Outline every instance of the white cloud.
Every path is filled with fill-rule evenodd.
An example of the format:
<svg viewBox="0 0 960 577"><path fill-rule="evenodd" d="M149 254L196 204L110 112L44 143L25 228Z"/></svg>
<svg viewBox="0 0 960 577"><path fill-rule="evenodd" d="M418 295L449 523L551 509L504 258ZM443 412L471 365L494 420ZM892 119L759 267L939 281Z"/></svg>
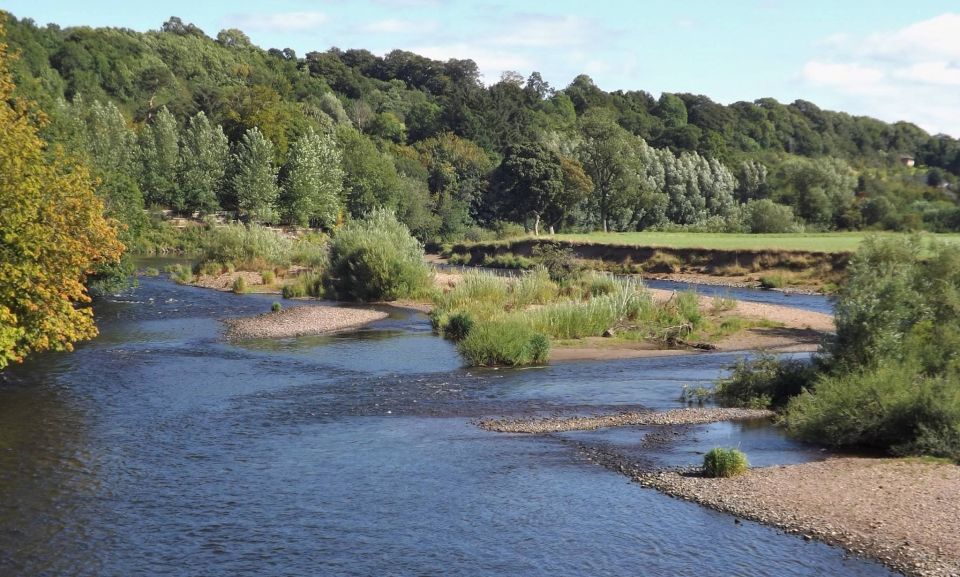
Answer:
<svg viewBox="0 0 960 577"><path fill-rule="evenodd" d="M907 120L916 123L927 130L960 136L960 102L956 88L960 83L960 14L946 13L891 32L873 34L860 38L840 33L825 39L818 46L820 53L804 65L800 76L807 85L833 92L846 99L846 107L889 121Z"/></svg>
<svg viewBox="0 0 960 577"><path fill-rule="evenodd" d="M417 34L433 32L439 27L437 21L419 20L386 19L373 22L364 26L363 30L369 32L385 34Z"/></svg>
<svg viewBox="0 0 960 577"><path fill-rule="evenodd" d="M583 46L589 44L597 39L598 26L591 20L573 16L556 17L539 14L537 15L519 15L507 22L506 31L491 38L490 42L495 45L536 48L554 48Z"/></svg>
<svg viewBox="0 0 960 577"><path fill-rule="evenodd" d="M534 65L531 59L514 51L494 48L479 44L463 42L441 45L411 47L410 51L432 59L444 61L450 59L470 59L476 63L485 83L490 84L499 81L502 72L508 70L528 70Z"/></svg>
<svg viewBox="0 0 960 577"><path fill-rule="evenodd" d="M328 20L327 15L321 12L308 11L304 12L234 14L227 17L227 21L230 25L244 30L290 32L300 32L314 30L325 24Z"/></svg>
<svg viewBox="0 0 960 577"><path fill-rule="evenodd" d="M831 63L815 61L810 61L804 66L803 77L813 85L837 87L843 90L856 93L873 91L884 78L885 74L882 70L858 64L840 63Z"/></svg>

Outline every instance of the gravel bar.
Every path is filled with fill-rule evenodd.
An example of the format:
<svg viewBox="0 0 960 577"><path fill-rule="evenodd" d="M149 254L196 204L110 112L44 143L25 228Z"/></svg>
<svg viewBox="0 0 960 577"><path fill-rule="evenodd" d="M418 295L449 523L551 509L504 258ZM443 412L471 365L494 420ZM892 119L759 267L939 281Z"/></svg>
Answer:
<svg viewBox="0 0 960 577"><path fill-rule="evenodd" d="M920 577L960 577L960 465L908 459L843 458L795 465L753 469L735 478L713 479L676 471L649 472L639 469L622 471L644 486L727 513L780 528L785 531L841 547L857 555L873 558L906 575Z"/></svg>
<svg viewBox="0 0 960 577"><path fill-rule="evenodd" d="M388 317L387 313L374 310L354 308L322 306L299 306L276 312L266 313L252 317L226 320L228 338L233 339L286 338L301 336L323 334L358 328L367 324Z"/></svg>
<svg viewBox="0 0 960 577"><path fill-rule="evenodd" d="M630 412L582 417L500 420L484 420L477 423L480 427L489 431L507 433L524 433L541 434L579 430L592 430L605 427L703 424L724 421L773 418L774 412L766 410L723 408L687 408L656 412L652 411L638 412Z"/></svg>

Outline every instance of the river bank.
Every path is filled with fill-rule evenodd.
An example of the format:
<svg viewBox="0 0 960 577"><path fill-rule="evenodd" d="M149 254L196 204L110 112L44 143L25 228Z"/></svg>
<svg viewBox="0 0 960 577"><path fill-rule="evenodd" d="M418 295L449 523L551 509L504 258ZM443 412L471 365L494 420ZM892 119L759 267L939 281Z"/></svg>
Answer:
<svg viewBox="0 0 960 577"><path fill-rule="evenodd" d="M657 469L619 454L608 446L577 444L581 452L593 462L626 475L642 486L737 517L779 528L785 532L837 546L854 555L877 560L891 568L911 577L955 577L960 574L960 502L955 498L960 485L960 466L937 460L838 457L792 465L755 468L733 478L705 478L696 467L674 470ZM678 426L726 421L772 418L773 412L714 408L689 408L657 412L651 411L588 416L523 419L489 419L477 421L479 427L493 432L547 435L609 427L655 427L666 432Z"/></svg>
<svg viewBox="0 0 960 577"><path fill-rule="evenodd" d="M725 479L712 479L675 471L648 472L621 466L622 471L644 486L739 517L752 520L844 548L854 554L873 558L904 574L919 577L955 577L960 574L960 501L956 499L960 481L960 465L909 459L831 458L824 461L787 466L752 469L741 476Z"/></svg>

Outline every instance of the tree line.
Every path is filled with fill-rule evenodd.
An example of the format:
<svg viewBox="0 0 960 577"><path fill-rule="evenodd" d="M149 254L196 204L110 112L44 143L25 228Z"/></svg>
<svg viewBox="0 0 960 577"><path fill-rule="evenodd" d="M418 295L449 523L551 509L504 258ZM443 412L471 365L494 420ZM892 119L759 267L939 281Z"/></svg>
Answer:
<svg viewBox="0 0 960 577"><path fill-rule="evenodd" d="M485 87L472 60L435 61L399 49L381 57L364 50L331 49L299 56L291 49L261 50L240 30L224 30L211 38L194 25L172 17L157 30L141 33L125 29L45 26L9 17L6 38L19 57L11 67L19 95L37 101L52 119L42 136L92 165L100 181L98 190L112 214L128 224L126 235L135 235L145 206L201 215L228 209L245 221L328 228L379 207L391 209L421 240L457 240L517 222L531 230L632 230L672 228L763 232L873 228L960 230L960 213L953 190L960 168L960 143L948 136L930 135L910 123L889 123L823 110L804 100L785 105L768 98L722 106L701 95L664 93L658 99L642 91L604 92L583 74L562 90L554 89L536 72L525 78L511 72ZM904 166L904 155L913 156L920 167Z"/></svg>

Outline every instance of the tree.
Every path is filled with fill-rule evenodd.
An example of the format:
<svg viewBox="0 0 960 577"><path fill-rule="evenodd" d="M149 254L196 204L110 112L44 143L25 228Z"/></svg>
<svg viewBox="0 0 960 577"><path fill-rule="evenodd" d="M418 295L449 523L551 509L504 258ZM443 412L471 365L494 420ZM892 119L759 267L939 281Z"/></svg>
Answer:
<svg viewBox="0 0 960 577"><path fill-rule="evenodd" d="M162 107L156 115L152 123L144 127L140 135L141 188L145 193L147 202L169 207L182 204L177 178L180 168L179 131L176 120L166 107Z"/></svg>
<svg viewBox="0 0 960 577"><path fill-rule="evenodd" d="M227 138L219 126L214 127L202 111L191 118L183 135L180 160L180 193L175 198L173 207L179 210L189 209L205 213L218 210L220 206L217 198L223 195L224 182L230 156Z"/></svg>
<svg viewBox="0 0 960 577"><path fill-rule="evenodd" d="M561 201L564 190L564 174L561 159L559 155L540 144L513 144L507 151L504 159L495 176L497 186L508 200L507 206L518 215L532 215L534 219L534 234L539 236L541 218Z"/></svg>
<svg viewBox="0 0 960 577"><path fill-rule="evenodd" d="M47 350L71 350L73 343L95 336L97 332L91 308L76 306L90 300L83 285L86 275L97 265L118 261L123 248L117 239L115 224L103 217L103 205L94 192L94 179L84 166L75 164L56 149L48 150L39 136L39 129L47 118L30 103L13 98L14 85L9 70L5 43L0 43L0 197L0 299L0 368L21 360L29 353Z"/></svg>
<svg viewBox="0 0 960 577"><path fill-rule="evenodd" d="M586 172L594 183L594 203L597 208L599 220L605 233L609 230L611 213L620 202L627 187L626 179L627 175L625 160L627 156L627 132L618 126L609 112L601 109L591 109L583 116L580 123L580 129L583 140L577 150L578 156Z"/></svg>
<svg viewBox="0 0 960 577"><path fill-rule="evenodd" d="M333 138L327 134L318 134L309 128L306 133L292 144L286 169L281 201L286 218L291 222L303 226L313 225L329 229L335 224L340 213L344 178L344 173L341 165L342 156Z"/></svg>
<svg viewBox="0 0 960 577"><path fill-rule="evenodd" d="M241 214L253 222L260 223L277 221L277 202L279 191L277 184L277 171L273 165L274 148L271 142L264 137L256 127L246 131L233 156L235 171L232 181L237 200L237 207Z"/></svg>
<svg viewBox="0 0 960 577"><path fill-rule="evenodd" d="M354 218L360 218L377 208L396 209L399 202L399 177L394 163L390 156L380 152L370 140L349 126L342 125L337 128L337 140L343 153L343 169L345 174L344 191L346 206Z"/></svg>

